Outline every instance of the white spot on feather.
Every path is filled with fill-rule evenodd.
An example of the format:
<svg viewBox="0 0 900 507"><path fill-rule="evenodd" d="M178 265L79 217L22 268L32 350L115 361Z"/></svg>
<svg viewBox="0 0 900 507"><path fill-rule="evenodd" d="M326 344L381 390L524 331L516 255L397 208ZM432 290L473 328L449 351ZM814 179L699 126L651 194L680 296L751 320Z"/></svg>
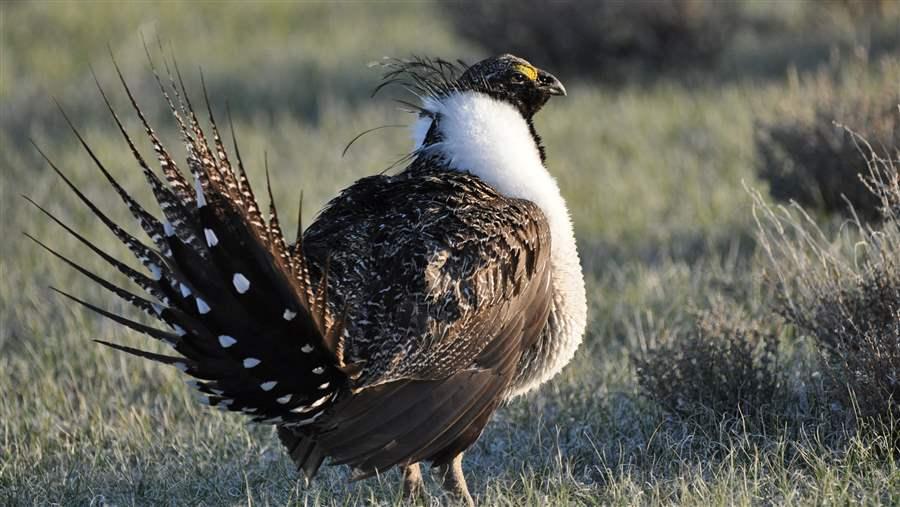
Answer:
<svg viewBox="0 0 900 507"><path fill-rule="evenodd" d="M292 395L288 394L286 395L276 399L276 401L280 404L287 404L291 401Z"/></svg>
<svg viewBox="0 0 900 507"><path fill-rule="evenodd" d="M320 406L326 402L331 396L332 395L327 395L320 398L314 402L308 407L312 408L316 408Z"/></svg>
<svg viewBox="0 0 900 507"><path fill-rule="evenodd" d="M237 343L237 340L231 336L227 335L221 335L217 338L222 348L228 348L232 346Z"/></svg>
<svg viewBox="0 0 900 507"><path fill-rule="evenodd" d="M323 372L324 374L324 368L320 366L313 369L312 370L313 373L319 375L321 375Z"/></svg>
<svg viewBox="0 0 900 507"><path fill-rule="evenodd" d="M171 237L175 235L175 231L172 225L166 220L167 221L163 221L164 234L168 237Z"/></svg>
<svg viewBox="0 0 900 507"><path fill-rule="evenodd" d="M208 228L204 228L204 233L208 247L215 247L218 243L218 239L214 231Z"/></svg>
<svg viewBox="0 0 900 507"><path fill-rule="evenodd" d="M296 317L297 313L292 311L288 309L285 309L283 315L283 319L286 321L290 321L294 319Z"/></svg>
<svg viewBox="0 0 900 507"><path fill-rule="evenodd" d="M196 305L199 313L201 314L205 314L209 313L211 309L210 308L205 301L201 298L197 297L196 300Z"/></svg>
<svg viewBox="0 0 900 507"><path fill-rule="evenodd" d="M162 274L161 269L158 265L152 263L148 266L151 272L151 277L154 281L158 281L162 278Z"/></svg>
<svg viewBox="0 0 900 507"><path fill-rule="evenodd" d="M306 406L301 406L294 409L291 412L299 414L306 413L311 411L319 407L329 400L333 398L333 394L327 394L310 404Z"/></svg>
<svg viewBox="0 0 900 507"><path fill-rule="evenodd" d="M248 291L250 286L250 282L243 274L239 273L235 273L233 277L233 284L238 293L243 294Z"/></svg>
<svg viewBox="0 0 900 507"><path fill-rule="evenodd" d="M187 334L185 330L179 325L177 325L177 324L173 326L174 332L180 337L184 336Z"/></svg>
<svg viewBox="0 0 900 507"><path fill-rule="evenodd" d="M310 353L315 349L309 344L305 344L301 347L301 351L305 353Z"/></svg>
<svg viewBox="0 0 900 507"><path fill-rule="evenodd" d="M329 381L324 383L318 386L319 391L320 390L324 390L327 389L330 385Z"/></svg>
<svg viewBox="0 0 900 507"><path fill-rule="evenodd" d="M269 381L261 384L260 383L260 388L264 391L270 391L275 388L275 386L279 383L276 381Z"/></svg>
<svg viewBox="0 0 900 507"><path fill-rule="evenodd" d="M251 357L243 359L243 364L244 368L249 369L254 367L260 364L261 362L259 359Z"/></svg>
<svg viewBox="0 0 900 507"><path fill-rule="evenodd" d="M179 287L182 297L186 298L190 296L191 292L190 288L183 283L179 283Z"/></svg>

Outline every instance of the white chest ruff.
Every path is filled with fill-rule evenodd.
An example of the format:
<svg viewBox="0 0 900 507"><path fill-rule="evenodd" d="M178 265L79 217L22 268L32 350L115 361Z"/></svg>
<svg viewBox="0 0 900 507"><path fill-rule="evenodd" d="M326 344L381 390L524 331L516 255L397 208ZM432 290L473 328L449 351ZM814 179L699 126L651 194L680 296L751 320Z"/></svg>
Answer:
<svg viewBox="0 0 900 507"><path fill-rule="evenodd" d="M555 180L542 164L539 152L525 120L513 106L476 92L464 92L451 95L441 100L426 99L422 107L440 116L439 127L442 141L426 148L441 154L451 168L474 174L505 196L530 200L540 207L548 221L551 233L551 256L554 308L557 324L551 331L549 343L544 344L541 360L532 366L538 370L529 373L527 382L513 386L512 396L527 392L555 375L570 361L582 340L586 322L586 303L584 283L572 225L566 204ZM419 149L433 121L426 117L418 120L412 129L415 147Z"/></svg>

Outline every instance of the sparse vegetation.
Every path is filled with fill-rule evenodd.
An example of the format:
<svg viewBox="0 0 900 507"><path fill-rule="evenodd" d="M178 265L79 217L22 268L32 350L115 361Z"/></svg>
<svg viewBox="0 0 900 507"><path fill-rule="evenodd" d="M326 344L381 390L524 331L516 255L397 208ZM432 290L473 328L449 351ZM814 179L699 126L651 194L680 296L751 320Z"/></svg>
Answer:
<svg viewBox="0 0 900 507"><path fill-rule="evenodd" d="M758 166L760 177L767 181L773 197L783 201L793 200L812 210L847 216L855 214L867 221L880 219L880 198L868 189L861 175L866 173L866 160L853 139L837 122L857 128L875 147L895 147L900 141L900 119L895 108L900 101L900 63L894 59L885 59L875 64L876 78L865 75L871 70L864 62L856 64L856 68L845 69L838 73L821 71L805 89L810 96L799 98L798 103L786 103L776 119L763 123L757 132Z"/></svg>
<svg viewBox="0 0 900 507"><path fill-rule="evenodd" d="M665 0L654 2L625 2L613 0L586 2L567 0L550 2L502 0L490 2L446 2L445 6L460 33L482 45L492 52L510 52L530 55L535 62L552 64L568 75L580 75L609 80L618 80L641 71L691 67L708 67L714 64L733 34L734 10L728 3L706 2L698 0Z"/></svg>
<svg viewBox="0 0 900 507"><path fill-rule="evenodd" d="M822 355L822 366L828 375L827 388L832 399L841 405L846 414L879 423L874 427L889 428L895 443L900 446L900 337L900 217L895 210L900 198L900 177L897 170L900 147L880 152L865 144L861 151L867 159L869 187L885 219L876 229L855 220L834 239L819 229L802 209L772 208L756 197L762 247L770 259L773 278L781 290L776 309L788 321L813 338ZM847 134L857 143L865 143L849 130Z"/></svg>
<svg viewBox="0 0 900 507"><path fill-rule="evenodd" d="M662 337L663 343L647 352L646 356L636 359L638 381L644 393L669 412L685 419L707 424L717 424L723 421L753 421L756 425L774 422L776 416L783 413L785 399L783 369L777 354L778 336L774 334L773 327L748 318L740 308L733 304L718 303L715 307L698 315L694 329L676 336Z"/></svg>
<svg viewBox="0 0 900 507"><path fill-rule="evenodd" d="M900 4L893 0L832 0L825 2L778 2L679 0L634 1L612 0L581 1L499 0L484 2L444 0L443 6L456 32L490 52L510 52L526 54L538 65L551 66L565 79L579 78L608 84L631 85L663 79L675 79L696 84L710 79L729 80L757 76L780 79L791 66L813 71L835 51L852 52L862 43L875 55L892 54L900 42L900 33L896 29L900 16Z"/></svg>
<svg viewBox="0 0 900 507"><path fill-rule="evenodd" d="M664 77L638 86L614 87L566 78L569 96L553 101L535 120L548 149L548 162L571 208L588 283L589 331L572 364L550 383L502 408L465 461L471 488L481 505L569 505L900 504L900 467L883 433L858 432L856 412L871 422L897 405L890 397L897 348L886 338L897 337L898 221L896 179L875 179L891 216L877 223L843 224L783 211L763 192L756 200L771 254L759 238L743 182L756 186L756 127L797 118L811 126L818 89L828 78L834 97L870 97L873 108L891 63L828 59L828 48L859 42L858 31L822 32L829 44L811 48L793 39L719 55L723 68L775 69L690 84ZM93 345L91 338L144 346L148 341L54 296L47 285L60 286L115 312L131 311L19 235L23 229L98 271L106 268L18 197L25 192L113 254L130 257L38 158L26 139L33 138L114 220L134 224L58 116L49 97L57 97L124 187L149 203L147 187L95 91L87 63L92 63L132 135L141 133L107 59L108 42L164 141L178 154L178 136L149 75L139 35L175 48L189 89L199 91L196 67L201 63L219 119L228 100L251 180L264 181L263 154L267 152L277 202L289 207L303 190L305 218L352 180L382 170L410 147L407 131L384 129L361 139L341 158L345 143L367 127L410 122L388 98L368 99L379 76L365 64L383 57L418 53L473 61L482 51L457 35L442 6L423 3L264 3L126 2L117 5L34 1L0 4L0 312L0 505L93 504L401 505L397 473L348 485L346 470L329 466L307 489L270 429L197 405L177 372ZM747 2L741 7L792 28L801 2ZM827 117L870 133L851 108ZM525 52L535 63L567 77L535 53ZM284 229L293 231L292 213L284 213ZM786 61L797 70L785 75Z"/></svg>

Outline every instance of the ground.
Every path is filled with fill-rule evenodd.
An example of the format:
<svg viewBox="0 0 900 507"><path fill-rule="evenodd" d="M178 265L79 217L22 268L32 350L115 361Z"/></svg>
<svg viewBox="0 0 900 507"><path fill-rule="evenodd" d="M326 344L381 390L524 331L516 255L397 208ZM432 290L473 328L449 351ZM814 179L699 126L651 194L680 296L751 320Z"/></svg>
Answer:
<svg viewBox="0 0 900 507"><path fill-rule="evenodd" d="M344 145L367 127L413 122L388 96L369 97L379 73L367 64L382 57L421 54L475 60L483 54L457 37L435 4L294 4L87 3L31 2L0 5L0 96L2 100L0 301L0 504L260 504L344 505L401 503L398 473L347 485L347 470L328 467L306 488L269 426L248 426L240 415L220 413L197 404L177 371L122 355L91 342L98 338L137 346L149 341L55 296L48 285L70 290L115 311L131 311L19 234L25 230L98 270L103 265L18 196L27 194L110 251L125 253L35 154L30 137L115 218L134 224L56 113L51 97L57 97L123 185L148 203L151 197L101 101L88 68L92 65L121 113L129 113L106 49L108 43L139 99L174 150L177 138L147 68L141 33L160 63L158 36L166 55L174 52L197 102L200 66L221 119L228 102L253 181L262 184L266 155L287 230L294 230L293 209L302 190L304 215L309 218L331 196L357 178L383 170L410 148L407 129L384 129L360 138L343 157ZM767 305L772 292L761 275L765 261L756 249L749 187L765 187L755 178L753 134L756 122L775 114L775 105L804 92L779 62L783 52L772 50L753 57L776 59L776 71L738 73L698 83L667 79L631 87L612 87L561 74L570 96L552 101L536 121L548 149L548 163L571 207L588 282L590 324L574 363L541 389L502 407L465 462L470 488L481 505L683 504L687 505L900 503L900 465L853 436L840 447L810 431L741 432L732 424L700 426L671 417L640 393L632 360L667 335L691 325L693 313L726 296L751 311ZM130 132L140 134L134 115L125 114Z"/></svg>

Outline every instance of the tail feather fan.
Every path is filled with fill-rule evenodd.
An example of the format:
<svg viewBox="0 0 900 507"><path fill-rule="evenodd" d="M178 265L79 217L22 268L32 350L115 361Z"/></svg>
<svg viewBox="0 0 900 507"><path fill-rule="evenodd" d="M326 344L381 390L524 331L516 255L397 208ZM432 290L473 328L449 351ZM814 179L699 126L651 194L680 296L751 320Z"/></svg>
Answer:
<svg viewBox="0 0 900 507"><path fill-rule="evenodd" d="M112 60L119 79L153 149L166 181L161 180L143 158L95 75L96 85L113 119L145 177L162 212L164 221L147 211L117 182L60 106L61 113L80 144L153 243L153 248L137 239L102 212L39 147L40 154L85 206L131 251L149 273L145 275L108 254L26 196L31 203L150 296L137 295L88 270L30 235L38 244L89 279L171 328L168 332L118 315L70 294L54 289L65 297L123 325L171 345L182 357L164 355L104 341L100 343L142 358L176 366L203 382L195 384L204 400L225 410L244 412L259 422L270 422L299 431L316 421L348 384L335 345L343 331L341 318L330 313L325 295L326 275L313 284L302 248L287 247L275 207L268 175L269 217L265 219L253 194L231 124L236 163L232 165L216 124L205 85L202 90L212 134L212 147L200 124L177 66L169 78L180 112L150 59L154 77L177 123L187 150L187 163L195 183L190 185L140 109L116 61ZM308 474L314 474L325 455L309 441L303 451Z"/></svg>

